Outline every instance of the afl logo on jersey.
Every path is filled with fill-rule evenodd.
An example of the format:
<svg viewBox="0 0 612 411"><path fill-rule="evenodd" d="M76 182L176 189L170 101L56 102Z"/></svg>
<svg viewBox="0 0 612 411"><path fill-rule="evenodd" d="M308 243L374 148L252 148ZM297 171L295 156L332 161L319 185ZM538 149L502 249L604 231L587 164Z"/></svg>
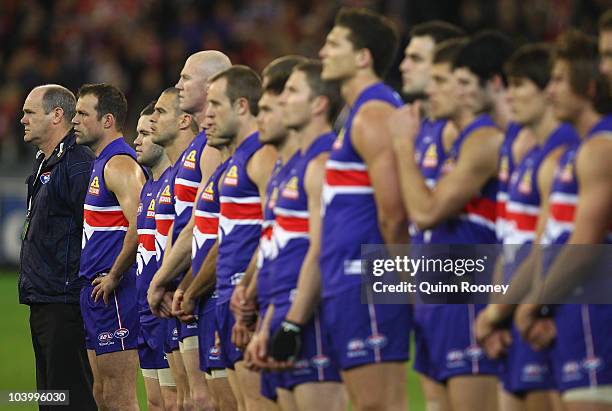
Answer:
<svg viewBox="0 0 612 411"><path fill-rule="evenodd" d="M46 172L40 175L40 180L42 184L47 184L50 180L50 172Z"/></svg>
<svg viewBox="0 0 612 411"><path fill-rule="evenodd" d="M224 179L224 185L233 186L237 186L238 184L238 170L236 165L233 165L228 171Z"/></svg>
<svg viewBox="0 0 612 411"><path fill-rule="evenodd" d="M99 180L98 176L95 176L92 180L90 184L89 190L89 194L94 195L99 195L100 189Z"/></svg>
<svg viewBox="0 0 612 411"><path fill-rule="evenodd" d="M196 150L191 150L186 157L183 163L183 167L192 170L194 170L196 166Z"/></svg>

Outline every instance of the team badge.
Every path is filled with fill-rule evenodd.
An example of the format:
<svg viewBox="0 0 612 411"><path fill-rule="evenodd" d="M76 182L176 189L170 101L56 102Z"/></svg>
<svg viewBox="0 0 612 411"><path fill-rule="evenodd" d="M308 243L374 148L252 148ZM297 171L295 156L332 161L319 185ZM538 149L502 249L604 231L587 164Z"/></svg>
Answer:
<svg viewBox="0 0 612 411"><path fill-rule="evenodd" d="M225 176L224 181L224 185L233 186L237 186L238 182L238 170L236 165L233 165L228 171Z"/></svg>
<svg viewBox="0 0 612 411"><path fill-rule="evenodd" d="M285 185L282 192L281 196L285 198L294 199L292 200L298 199L299 195L298 186L298 181L299 181L297 176L293 176Z"/></svg>
<svg viewBox="0 0 612 411"><path fill-rule="evenodd" d="M430 144L426 151L423 161L423 167L429 168L433 168L437 166L438 164L438 156L437 152L436 147L434 144Z"/></svg>
<svg viewBox="0 0 612 411"><path fill-rule="evenodd" d="M507 155L505 155L501 158L498 175L498 179L503 182L507 181L509 177L509 160Z"/></svg>
<svg viewBox="0 0 612 411"><path fill-rule="evenodd" d="M214 201L214 184L211 180L207 186L203 192L202 191L201 199L205 201Z"/></svg>
<svg viewBox="0 0 612 411"><path fill-rule="evenodd" d="M160 196L159 203L162 204L171 204L172 202L172 198L170 192L170 186L168 185L166 185Z"/></svg>
<svg viewBox="0 0 612 411"><path fill-rule="evenodd" d="M532 179L532 170L528 168L522 177L518 187L518 191L521 193L526 195L531 193Z"/></svg>
<svg viewBox="0 0 612 411"><path fill-rule="evenodd" d="M46 172L40 175L40 180L42 184L47 184L50 180L50 172Z"/></svg>
<svg viewBox="0 0 612 411"><path fill-rule="evenodd" d="M147 213L146 218L154 218L155 216L155 201L156 200L152 199L147 210Z"/></svg>
<svg viewBox="0 0 612 411"><path fill-rule="evenodd" d="M186 157L183 163L183 167L188 169L193 170L196 168L196 157L197 151L192 149Z"/></svg>
<svg viewBox="0 0 612 411"><path fill-rule="evenodd" d="M99 179L98 176L95 176L92 180L90 184L89 190L89 194L94 195L99 195L100 191Z"/></svg>
<svg viewBox="0 0 612 411"><path fill-rule="evenodd" d="M139 215L142 213L143 207L142 202L140 202L137 210L137 216L141 216Z"/></svg>

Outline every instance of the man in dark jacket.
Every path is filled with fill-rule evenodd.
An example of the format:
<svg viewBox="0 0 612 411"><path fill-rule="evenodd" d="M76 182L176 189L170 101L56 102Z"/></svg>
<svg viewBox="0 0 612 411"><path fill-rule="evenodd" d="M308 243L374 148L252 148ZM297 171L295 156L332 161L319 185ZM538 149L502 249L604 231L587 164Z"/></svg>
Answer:
<svg viewBox="0 0 612 411"><path fill-rule="evenodd" d="M79 302L79 298L82 281L78 278L83 222L83 204L89 180L94 155L87 147L76 145L74 133L71 129L71 120L75 113L76 98L68 89L57 85L46 85L34 88L26 98L23 108L24 141L38 147L32 175L28 177L27 214L23 229L20 264L19 293L20 303L30 305L30 326L36 361L36 377L38 390L69 390L70 406L61 409L97 410L92 391L93 379L85 348L85 337Z"/></svg>

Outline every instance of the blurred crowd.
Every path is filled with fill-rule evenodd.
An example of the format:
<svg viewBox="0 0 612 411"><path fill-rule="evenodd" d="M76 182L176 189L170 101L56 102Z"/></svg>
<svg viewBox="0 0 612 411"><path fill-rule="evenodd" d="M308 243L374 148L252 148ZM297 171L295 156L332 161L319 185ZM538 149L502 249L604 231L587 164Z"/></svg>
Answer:
<svg viewBox="0 0 612 411"><path fill-rule="evenodd" d="M0 8L0 169L30 162L25 160L34 151L22 142L21 108L28 91L35 86L46 83L59 83L76 92L81 84L89 82L111 82L126 92L130 108L127 135L129 141L133 137L137 113L163 89L175 83L186 56L200 49L220 49L229 55L234 63L247 64L259 70L275 57L286 54L299 54L315 56L338 8L343 5L370 7L383 12L394 19L405 34L412 24L435 18L446 20L460 25L471 32L484 27L500 28L513 36L517 41L550 40L571 24L589 32L595 32L597 16L612 3L606 0L317 0L1 0ZM396 84L400 77L393 71L390 81Z"/></svg>

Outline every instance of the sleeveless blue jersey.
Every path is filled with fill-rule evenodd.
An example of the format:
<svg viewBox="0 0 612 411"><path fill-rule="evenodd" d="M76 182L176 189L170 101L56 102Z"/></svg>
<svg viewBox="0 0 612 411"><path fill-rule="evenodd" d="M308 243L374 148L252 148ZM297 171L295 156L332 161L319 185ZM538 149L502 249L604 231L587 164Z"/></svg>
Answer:
<svg viewBox="0 0 612 411"><path fill-rule="evenodd" d="M423 176L428 187L433 188L437 181L437 177L441 170L442 166L446 160L447 154L444 147L443 134L444 129L448 121L446 120L436 120L424 119L421 123L421 127L415 141L415 160ZM430 239L431 230L419 231L415 224L411 224L410 228L411 240L411 244L417 244L428 243Z"/></svg>
<svg viewBox="0 0 612 411"><path fill-rule="evenodd" d="M362 91L351 108L344 127L340 132L334 143L327 163L322 195L322 237L320 262L321 268L322 296L327 297L336 295L361 284L361 244L381 244L385 242L378 226L377 208L375 203L373 189L365 162L353 147L351 132L354 118L364 104L373 101L383 102L395 107L401 106L401 99L393 90L383 83L377 83Z"/></svg>
<svg viewBox="0 0 612 411"><path fill-rule="evenodd" d="M508 223L506 217L506 204L508 200L508 187L515 165L515 160L513 156L512 147L521 130L522 126L515 123L510 123L506 132L500 151L498 165L498 191L496 195L496 234L498 242L502 243L505 236L505 231L508 227Z"/></svg>
<svg viewBox="0 0 612 411"><path fill-rule="evenodd" d="M107 162L116 155L127 155L136 161L135 152L122 137L114 140L105 147L94 162L89 184L89 188L84 201L84 216L82 250L79 275L91 281L100 273L109 271L122 248L125 235L128 229L129 223L123 212L115 195L107 189L104 177L104 169Z"/></svg>
<svg viewBox="0 0 612 411"><path fill-rule="evenodd" d="M278 198L274 209L275 215L273 234L274 241L278 250L278 254L272 268L271 297L275 306L288 305L292 300L293 291L296 287L301 267L309 247L309 220L308 199L304 184L306 171L311 161L322 153L329 152L336 136L333 132L322 135L315 140L302 155L297 164L284 179L280 186Z"/></svg>
<svg viewBox="0 0 612 411"><path fill-rule="evenodd" d="M207 139L204 130L197 135L184 152L179 161L174 183L175 211L175 221L173 229L173 238L175 240L190 220L199 185L201 183L202 177L200 166L200 160L202 152L205 148Z"/></svg>
<svg viewBox="0 0 612 411"><path fill-rule="evenodd" d="M298 151L284 164L278 161L266 188L266 196L263 217L262 232L259 247L258 262L257 295L260 309L267 306L270 302L271 296L271 289L273 285L272 272L272 268L276 263L278 252L273 236L275 215L275 207L279 198L279 186L286 176L295 166L301 156L300 152Z"/></svg>
<svg viewBox="0 0 612 411"><path fill-rule="evenodd" d="M155 201L162 179L154 180L150 177L145 184L141 192L139 205L137 213L137 228L138 238L137 261L137 272L136 283L138 295L138 301L139 313L141 317L146 316L153 318L147 300L147 294L148 288L153 276L157 270L155 239L156 226L155 217Z"/></svg>
<svg viewBox="0 0 612 411"><path fill-rule="evenodd" d="M261 233L261 228L263 219L261 201L258 187L249 177L246 170L248 161L262 146L259 140L258 133L254 133L241 143L228 163L226 172L222 179L220 193L219 244L217 264L217 281L218 305L229 301L234 287L241 279L257 247Z"/></svg>
<svg viewBox="0 0 612 411"><path fill-rule="evenodd" d="M563 124L554 130L542 146L536 146L528 152L512 174L508 188L508 201L506 205L506 214L507 226L502 239L504 244L513 245L527 245L532 243L535 237L537 222L540 212L540 206L541 200L537 177L542 162L549 154L560 146L576 144L580 139L571 125ZM507 282L528 254L528 247L510 247L511 252L505 254L504 267L504 278Z"/></svg>
<svg viewBox="0 0 612 411"><path fill-rule="evenodd" d="M171 236L170 229L175 219L175 210L174 205L175 201L174 192L174 182L178 166L175 164L168 168L160 178L160 183L158 192L156 197L155 210L155 214L156 230L155 235L156 259L159 268L162 263L169 236Z"/></svg>
<svg viewBox="0 0 612 411"><path fill-rule="evenodd" d="M441 223L432 229L431 242L439 244L496 244L495 227L496 205L495 201L497 193L497 178L491 178L485 184L477 195L468 202L458 217L451 218ZM485 127L496 127L489 115L484 114L479 116L471 123L461 131L451 148L447 161L438 177L440 178L451 169L458 159L463 144L468 136L479 129Z"/></svg>

